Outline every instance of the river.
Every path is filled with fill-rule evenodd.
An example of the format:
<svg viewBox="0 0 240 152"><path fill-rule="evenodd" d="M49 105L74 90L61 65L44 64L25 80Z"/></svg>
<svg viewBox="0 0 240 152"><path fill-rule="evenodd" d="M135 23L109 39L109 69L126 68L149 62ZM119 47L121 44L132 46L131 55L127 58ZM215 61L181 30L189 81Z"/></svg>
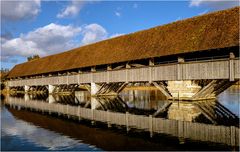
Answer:
<svg viewBox="0 0 240 152"><path fill-rule="evenodd" d="M1 99L1 150L6 151L10 150L13 151L17 150L20 151L28 150L33 151L58 150L76 151L97 151L128 150L149 150L153 151L164 150L232 150L232 147L224 145L188 140L182 142L177 138L162 134L155 135L151 138L147 132L135 131L126 132L126 130L120 127L116 126L109 128L105 125L101 124L97 125L93 125L87 121L78 121L55 116L38 113L27 110L18 110L4 104L4 96ZM133 91L123 91L118 98L92 98L85 92L76 92L75 95L69 96L50 96L46 95L28 96L19 94L14 97L35 100L43 100L49 103L53 102L57 103L81 106L87 108L92 108L100 110L108 110L125 113L126 111L138 115L145 115L154 114L168 102L161 95L157 90L147 90ZM218 96L217 102L219 103L235 115L239 116L239 91L239 87L233 86ZM194 114L189 119L189 115L186 117L183 110L183 116L176 116L173 111L171 115L169 111L155 116L170 118L170 114L172 119L188 119L192 120L196 115ZM193 119L199 122L204 119ZM204 121L201 123L212 123L209 121Z"/></svg>

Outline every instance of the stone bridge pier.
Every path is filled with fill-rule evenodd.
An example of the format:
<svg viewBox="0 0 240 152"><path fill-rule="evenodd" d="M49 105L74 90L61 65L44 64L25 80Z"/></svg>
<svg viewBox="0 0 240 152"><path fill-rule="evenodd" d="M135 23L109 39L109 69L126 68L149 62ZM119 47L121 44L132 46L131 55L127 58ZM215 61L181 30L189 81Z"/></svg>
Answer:
<svg viewBox="0 0 240 152"><path fill-rule="evenodd" d="M168 81L164 83L160 82L160 83L153 82L153 83L168 99L177 100L198 100L215 99L218 95L231 86L237 82L238 81L220 80L189 80L185 81Z"/></svg>

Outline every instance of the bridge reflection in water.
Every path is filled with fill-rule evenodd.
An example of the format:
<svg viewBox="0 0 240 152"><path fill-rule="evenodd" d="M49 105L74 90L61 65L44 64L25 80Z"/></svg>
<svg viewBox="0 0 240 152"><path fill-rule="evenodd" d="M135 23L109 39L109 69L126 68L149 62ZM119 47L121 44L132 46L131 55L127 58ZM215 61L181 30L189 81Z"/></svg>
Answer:
<svg viewBox="0 0 240 152"><path fill-rule="evenodd" d="M154 91L146 93L134 91L130 92L126 95L121 96L109 96L93 97L89 96L87 92L78 91L74 94L66 95L58 95L36 94L25 94L24 97L26 101L30 99L35 100L35 99L49 102L50 103L57 103L66 105L79 106L83 108L88 108L98 110L117 112L124 113L128 112L132 114L140 115L144 115L156 117L166 118L176 120L195 122L206 123L211 124L232 126L238 126L239 122L239 118L220 103L215 100L209 100L193 101L189 102L185 101L174 101L164 100L163 96L160 95L156 96L158 91ZM151 96L151 93L155 95ZM160 98L161 100L157 100Z"/></svg>
<svg viewBox="0 0 240 152"><path fill-rule="evenodd" d="M93 122L102 122L108 124L108 126L117 125L126 127L127 131L131 129L138 129L150 132L150 136L157 133L166 134L180 138L219 143L231 146L239 146L239 130L238 126L239 122L239 118L218 102L214 101L209 101L179 102L175 101L159 100L155 102L151 102L143 98L149 98L150 96L142 95L144 96L137 96L131 101L131 96L113 97L91 97L82 92L80 92L73 95L63 96L55 95L55 96L43 94L30 94L32 95L24 94L18 94L15 96L8 96L5 103L11 107L23 108L30 109L34 111L43 112L49 114L56 114L74 118L90 120ZM141 99L141 103L137 101Z"/></svg>
<svg viewBox="0 0 240 152"><path fill-rule="evenodd" d="M137 150L145 151L168 150L177 150L181 147L182 150L184 145L179 145L178 139L174 139L166 136L157 137L153 138L146 143L146 139L151 139L146 135L141 135L140 133L140 138L136 138L136 134L133 136L127 136L123 133L116 132L115 128L111 130L101 127L97 128L90 127L83 123L80 124L75 122L67 121L50 117L49 116L23 110L19 110L11 108L7 108L10 113L18 120L13 124L14 120L7 118L1 121L7 126L3 128L3 132L9 134L14 137L17 135L29 141L47 148L46 150L70 150L77 151L81 150L85 151L96 150L101 150L113 151L117 149L122 151ZM231 147L223 146L222 145L216 146L207 146L202 144L189 142L185 144L184 149L189 150L193 149L204 150L208 149L217 150L231 150ZM9 147L14 145L7 144L9 145L3 145ZM26 146L26 143L23 144Z"/></svg>

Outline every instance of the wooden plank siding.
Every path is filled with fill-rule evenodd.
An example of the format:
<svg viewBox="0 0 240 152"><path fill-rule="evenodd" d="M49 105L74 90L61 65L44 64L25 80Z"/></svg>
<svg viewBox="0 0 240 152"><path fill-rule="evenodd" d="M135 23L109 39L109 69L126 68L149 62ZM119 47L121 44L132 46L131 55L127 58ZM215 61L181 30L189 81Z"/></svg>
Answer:
<svg viewBox="0 0 240 152"><path fill-rule="evenodd" d="M190 139L199 141L203 141L219 143L224 144L231 146L239 146L239 128L234 126L221 126L208 124L187 122L185 121L172 120L160 118L155 118L142 115L137 115L126 113L122 113L106 111L96 110L91 109L83 108L79 106L63 105L58 103L48 103L40 101L29 100L27 101L23 99L19 98L8 97L5 103L11 107L21 108L21 107L33 109L36 111L45 112L50 114L53 113L57 113L63 115L78 117L81 119L86 119L111 124L125 126L128 128L140 129L145 131L149 131L153 133L162 133L181 138Z"/></svg>
<svg viewBox="0 0 240 152"><path fill-rule="evenodd" d="M227 59L221 59L223 60L209 61L204 61L190 62L161 65L152 66L126 69L96 72L77 74L73 75L59 76L46 77L38 78L27 79L15 80L9 80L9 87L13 86L36 85L47 85L70 84L81 84L95 82L93 83L112 82L141 82L139 81L145 82L152 81L175 80L183 80L218 79L240 79L240 59L231 60ZM230 64L231 61L234 64Z"/></svg>
<svg viewBox="0 0 240 152"><path fill-rule="evenodd" d="M236 78L240 78L240 60L234 60L234 77Z"/></svg>

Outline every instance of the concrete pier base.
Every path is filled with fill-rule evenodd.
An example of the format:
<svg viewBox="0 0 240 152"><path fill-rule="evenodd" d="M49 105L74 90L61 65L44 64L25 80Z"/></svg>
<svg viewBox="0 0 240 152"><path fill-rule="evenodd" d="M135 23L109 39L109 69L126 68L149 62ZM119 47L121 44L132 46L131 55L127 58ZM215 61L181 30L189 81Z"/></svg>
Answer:
<svg viewBox="0 0 240 152"><path fill-rule="evenodd" d="M100 107L101 106L97 99L93 97L91 97L91 109L96 109Z"/></svg>
<svg viewBox="0 0 240 152"><path fill-rule="evenodd" d="M49 103L54 103L55 101L55 97L54 99L53 95L49 95L48 100Z"/></svg>
<svg viewBox="0 0 240 152"><path fill-rule="evenodd" d="M91 94L92 96L96 95L100 88L100 86L99 85L95 83L91 83Z"/></svg>
<svg viewBox="0 0 240 152"><path fill-rule="evenodd" d="M192 104L190 103L178 102L180 103L176 102L175 102L169 107L168 112L168 118L171 119L185 121L193 122L200 116L201 112L199 109Z"/></svg>
<svg viewBox="0 0 240 152"><path fill-rule="evenodd" d="M25 85L24 87L24 91L25 93L29 91L30 87L30 86Z"/></svg>
<svg viewBox="0 0 240 152"><path fill-rule="evenodd" d="M30 99L29 94L24 94L24 99L25 101L29 101Z"/></svg>
<svg viewBox="0 0 240 152"><path fill-rule="evenodd" d="M215 99L217 95L218 95L225 90L235 83L236 83L236 81L232 81L220 79L221 80L207 80L201 81L197 80L181 81L169 81L167 82L168 84L167 88L170 93L172 97L168 99L177 100L210 100Z"/></svg>
<svg viewBox="0 0 240 152"><path fill-rule="evenodd" d="M176 99L181 98L190 98L198 92L201 88L201 86L200 86L193 81L168 81L168 85L167 87L169 92L171 93L172 97Z"/></svg>
<svg viewBox="0 0 240 152"><path fill-rule="evenodd" d="M51 85L48 85L48 90L49 94L55 93L54 92L55 86Z"/></svg>

